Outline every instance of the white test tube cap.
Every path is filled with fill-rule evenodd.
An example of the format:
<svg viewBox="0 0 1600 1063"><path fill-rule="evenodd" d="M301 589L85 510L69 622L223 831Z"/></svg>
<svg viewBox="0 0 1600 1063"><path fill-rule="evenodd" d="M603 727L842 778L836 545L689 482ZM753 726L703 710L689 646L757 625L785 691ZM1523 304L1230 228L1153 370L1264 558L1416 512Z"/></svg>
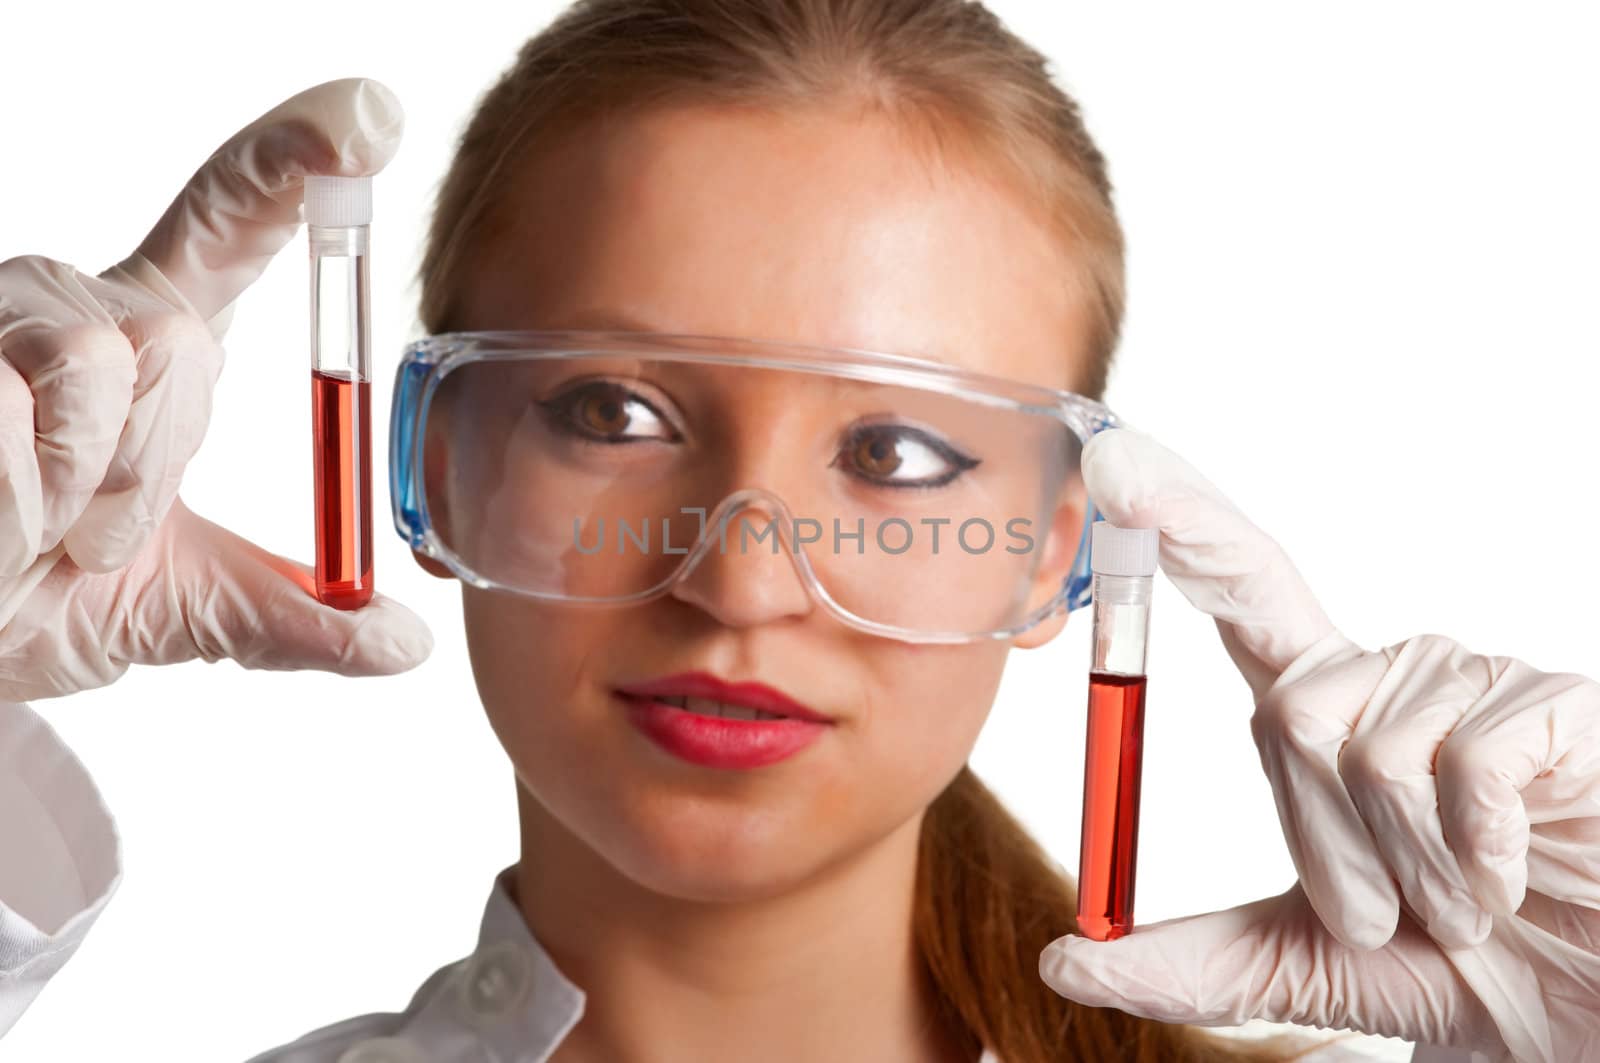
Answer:
<svg viewBox="0 0 1600 1063"><path fill-rule="evenodd" d="M371 176L356 177L309 175L304 178L305 221L309 225L321 227L345 227L370 225L372 213Z"/></svg>
<svg viewBox="0 0 1600 1063"><path fill-rule="evenodd" d="M1091 571L1101 575L1151 577L1157 570L1160 534L1158 528L1120 528L1101 520L1093 523L1091 533Z"/></svg>

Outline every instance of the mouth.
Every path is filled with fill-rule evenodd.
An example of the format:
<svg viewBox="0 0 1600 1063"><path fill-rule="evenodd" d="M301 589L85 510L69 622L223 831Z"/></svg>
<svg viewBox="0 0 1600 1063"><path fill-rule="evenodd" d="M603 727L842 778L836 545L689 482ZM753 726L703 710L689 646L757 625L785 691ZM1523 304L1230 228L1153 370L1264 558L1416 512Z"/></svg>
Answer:
<svg viewBox="0 0 1600 1063"><path fill-rule="evenodd" d="M705 673L684 673L615 688L615 696L627 706L630 723L657 747L676 758L698 766L726 770L747 770L771 765L795 755L819 739L834 721L771 687L755 682L730 683Z"/></svg>
<svg viewBox="0 0 1600 1063"><path fill-rule="evenodd" d="M703 698L667 695L655 698L655 700L698 715L711 716L727 719L752 720L777 720L786 719L784 715L765 711L747 706L734 704Z"/></svg>
<svg viewBox="0 0 1600 1063"><path fill-rule="evenodd" d="M767 720L788 719L819 723L833 723L830 717L767 685L754 681L728 682L706 672L687 672L618 687L617 692L626 698L643 698L667 704L694 714L741 720Z"/></svg>

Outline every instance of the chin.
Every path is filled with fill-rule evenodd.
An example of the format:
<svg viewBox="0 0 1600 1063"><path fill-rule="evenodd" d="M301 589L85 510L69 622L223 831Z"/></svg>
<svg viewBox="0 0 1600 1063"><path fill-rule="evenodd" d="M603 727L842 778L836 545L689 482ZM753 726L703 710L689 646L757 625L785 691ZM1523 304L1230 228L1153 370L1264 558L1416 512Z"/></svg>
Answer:
<svg viewBox="0 0 1600 1063"><path fill-rule="evenodd" d="M827 864L828 841L817 837L793 817L746 800L655 793L645 796L632 809L618 811L603 841L602 856L628 878L651 891L683 900L726 903L759 900L786 892Z"/></svg>

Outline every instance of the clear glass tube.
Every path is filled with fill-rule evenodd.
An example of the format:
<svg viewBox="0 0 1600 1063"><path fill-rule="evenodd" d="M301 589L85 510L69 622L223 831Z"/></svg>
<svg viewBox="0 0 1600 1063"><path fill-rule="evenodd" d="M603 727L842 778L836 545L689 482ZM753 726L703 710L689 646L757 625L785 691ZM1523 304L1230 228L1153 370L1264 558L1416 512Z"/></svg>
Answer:
<svg viewBox="0 0 1600 1063"><path fill-rule="evenodd" d="M1107 940L1122 936L1132 928L1146 687L1146 657L1153 579L1147 576L1121 576L1096 573L1093 578L1093 650L1090 674L1078 902L1079 931L1096 940Z"/></svg>
<svg viewBox="0 0 1600 1063"><path fill-rule="evenodd" d="M1120 576L1097 573L1093 576L1093 622L1094 638L1091 671L1134 676L1145 676L1148 634L1153 578L1144 576Z"/></svg>
<svg viewBox="0 0 1600 1063"><path fill-rule="evenodd" d="M308 231L311 273L311 366L316 527L315 582L318 599L335 608L355 609L369 602L373 592L373 549L371 495L371 427L368 226L309 226Z"/></svg>

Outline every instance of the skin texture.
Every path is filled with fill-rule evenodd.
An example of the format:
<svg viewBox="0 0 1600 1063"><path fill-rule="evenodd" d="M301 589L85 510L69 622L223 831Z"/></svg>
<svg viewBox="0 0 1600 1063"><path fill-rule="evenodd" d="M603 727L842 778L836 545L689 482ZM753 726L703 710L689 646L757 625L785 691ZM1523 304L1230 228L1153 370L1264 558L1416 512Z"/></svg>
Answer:
<svg viewBox="0 0 1600 1063"><path fill-rule="evenodd" d="M556 1060L928 1060L954 1057L931 1022L909 929L918 831L925 809L966 761L990 708L1009 645L912 646L850 631L809 600L785 558L758 552L709 557L675 593L634 609L578 610L463 588L466 629L479 693L518 777L523 856L515 880L520 905L535 935L589 998L586 1016L557 1053ZM978 162L939 154L881 114L845 106L794 111L678 107L617 118L550 146L518 177L509 224L477 262L464 328L626 328L771 339L907 353L1050 387L1070 387L1087 355L1088 315L1068 283L1071 250L1008 182ZM632 728L611 691L616 685L689 669L768 684L834 719L823 738L786 762L744 773L700 768L668 756ZM775 473L781 456L751 440L740 471L749 483ZM1060 630L1060 617L1018 641L1033 645Z"/></svg>

